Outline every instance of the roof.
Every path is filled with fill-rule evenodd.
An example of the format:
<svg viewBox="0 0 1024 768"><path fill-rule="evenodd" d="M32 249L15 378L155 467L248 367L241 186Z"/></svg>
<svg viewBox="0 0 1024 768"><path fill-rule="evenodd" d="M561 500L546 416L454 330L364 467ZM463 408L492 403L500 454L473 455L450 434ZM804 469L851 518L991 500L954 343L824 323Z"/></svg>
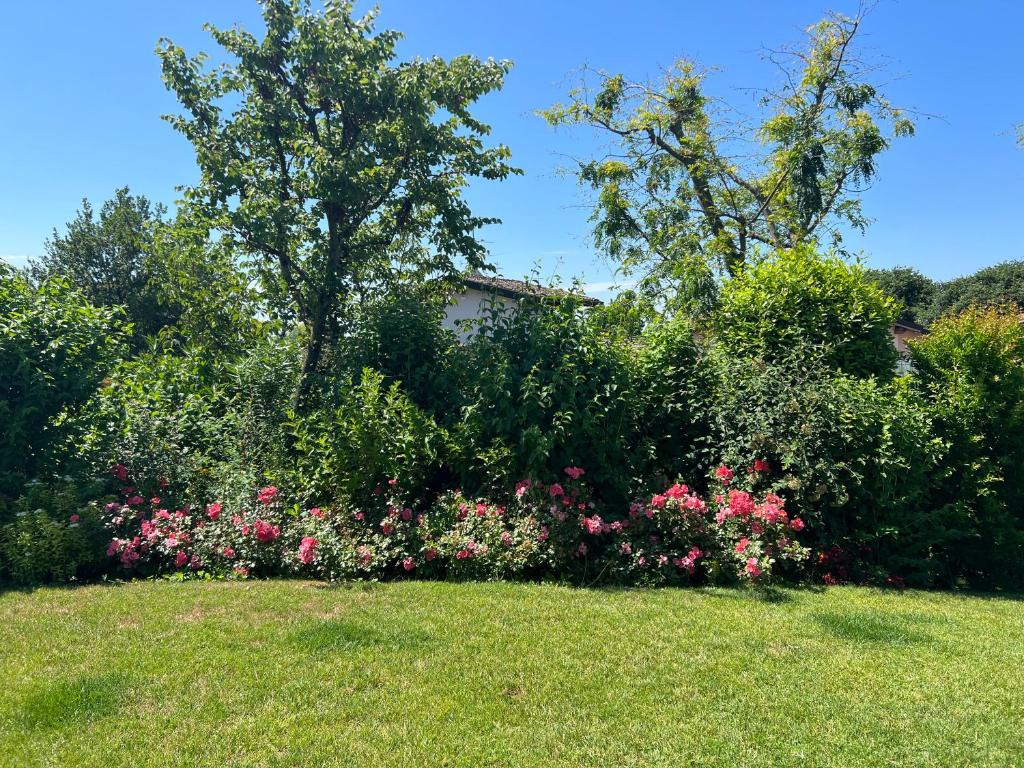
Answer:
<svg viewBox="0 0 1024 768"><path fill-rule="evenodd" d="M904 319L899 319L893 323L893 328L902 328L918 332L923 334L927 334L928 330L926 327L915 322Z"/></svg>
<svg viewBox="0 0 1024 768"><path fill-rule="evenodd" d="M581 294L575 291L569 291L559 288L545 287L538 284L496 276L490 277L477 273L472 273L465 277L463 281L466 286L485 292L491 292L511 298L540 297L560 298L569 295L579 296L585 306L598 306L603 303L598 299Z"/></svg>

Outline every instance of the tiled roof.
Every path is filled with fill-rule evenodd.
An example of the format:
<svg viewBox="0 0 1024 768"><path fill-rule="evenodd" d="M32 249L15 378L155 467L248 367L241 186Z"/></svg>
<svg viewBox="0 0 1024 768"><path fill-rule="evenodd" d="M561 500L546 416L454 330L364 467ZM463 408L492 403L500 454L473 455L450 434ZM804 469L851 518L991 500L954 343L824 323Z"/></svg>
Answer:
<svg viewBox="0 0 1024 768"><path fill-rule="evenodd" d="M521 298L531 296L551 297L556 298L565 296L570 293L580 297L585 306L595 306L603 304L600 300L563 289L546 287L533 283L501 277L491 277L476 273L472 273L463 279L464 284L468 287L487 292L492 292L511 298Z"/></svg>

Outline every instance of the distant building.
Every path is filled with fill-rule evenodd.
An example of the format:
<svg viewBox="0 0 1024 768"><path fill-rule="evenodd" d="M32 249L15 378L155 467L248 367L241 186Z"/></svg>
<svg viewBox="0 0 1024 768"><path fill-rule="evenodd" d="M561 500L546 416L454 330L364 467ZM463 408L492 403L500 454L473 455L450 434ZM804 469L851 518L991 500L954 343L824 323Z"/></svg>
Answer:
<svg viewBox="0 0 1024 768"><path fill-rule="evenodd" d="M925 327L913 322L904 320L899 320L890 327L894 345L899 356L897 364L897 371L900 375L910 373L913 369L911 358L911 351L908 342L923 337L928 332Z"/></svg>
<svg viewBox="0 0 1024 768"><path fill-rule="evenodd" d="M474 272L463 280L464 289L455 295L453 303L448 306L442 326L455 332L464 339L472 334L471 321L476 321L488 317L493 306L502 309L516 309L524 298L533 297L547 297L558 298L573 292L564 289L544 287L533 283L500 277L489 277ZM584 306L597 306L601 304L600 300L590 297L578 294Z"/></svg>

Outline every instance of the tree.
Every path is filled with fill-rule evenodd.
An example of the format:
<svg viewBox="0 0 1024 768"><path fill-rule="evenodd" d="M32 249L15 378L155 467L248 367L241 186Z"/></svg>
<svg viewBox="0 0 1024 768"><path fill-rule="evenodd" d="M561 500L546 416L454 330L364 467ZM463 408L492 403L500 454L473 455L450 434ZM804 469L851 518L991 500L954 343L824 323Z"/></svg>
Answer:
<svg viewBox="0 0 1024 768"><path fill-rule="evenodd" d="M153 247L156 230L163 220L165 209L160 205L152 205L145 196L133 196L126 187L116 190L113 198L103 203L97 217L89 200L83 199L81 209L67 226L63 236L56 229L45 245L45 255L29 267L35 281L42 282L53 276L62 276L83 293L87 300L95 306L122 306L134 327L137 346L147 336L174 322L180 314L180 306L160 300L154 280Z"/></svg>
<svg viewBox="0 0 1024 768"><path fill-rule="evenodd" d="M914 268L898 266L890 269L872 269L866 271L866 276L880 287L884 293L902 304L900 319L916 322L922 322L929 316L939 285Z"/></svg>
<svg viewBox="0 0 1024 768"><path fill-rule="evenodd" d="M212 230L250 260L274 312L304 325L306 340L296 404L309 394L329 339L340 333L345 307L369 287L387 285L403 274L453 279L460 256L471 269L484 266L486 250L475 234L480 227L497 220L474 215L460 193L470 177L501 179L513 172L506 146L484 147L489 127L473 117L469 109L482 96L501 87L511 63L461 56L448 61L436 57L395 63L398 32L374 33L375 10L357 20L351 1L329 0L322 14L311 10L309 0L265 0L262 10L267 32L262 41L241 29L205 28L234 60L213 70L206 67L204 55L191 58L167 39L158 46L165 82L189 114L166 117L194 146L201 173L200 183L187 192L187 199L205 211Z"/></svg>
<svg viewBox="0 0 1024 768"><path fill-rule="evenodd" d="M924 314L924 318L928 323L946 314L957 314L971 307L1013 306L1019 311L1024 310L1024 261L1007 261L980 270L970 275L939 284L933 303Z"/></svg>
<svg viewBox="0 0 1024 768"><path fill-rule="evenodd" d="M761 110L752 120L718 109L706 90L706 73L688 60L679 60L657 85L630 81L621 74L586 71L584 85L570 93L569 100L542 113L552 125L586 125L611 138L615 146L607 156L579 162L578 179L597 193L593 217L595 244L630 273L641 273L641 285L652 291L704 274L707 264L737 275L750 254L761 249L780 250L819 240L826 234L838 244L841 226L866 227L858 195L874 175L876 156L888 147L891 137L912 134L914 125L867 80L869 70L852 53L864 14L851 18L833 14L809 29L806 47L768 52L783 74L782 89L763 91Z"/></svg>

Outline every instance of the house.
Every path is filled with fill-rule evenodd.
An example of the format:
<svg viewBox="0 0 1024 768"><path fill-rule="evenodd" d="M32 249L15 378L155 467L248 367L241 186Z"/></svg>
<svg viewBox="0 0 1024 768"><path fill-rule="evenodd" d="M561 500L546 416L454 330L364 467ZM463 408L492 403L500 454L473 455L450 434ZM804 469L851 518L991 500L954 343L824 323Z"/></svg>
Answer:
<svg viewBox="0 0 1024 768"><path fill-rule="evenodd" d="M541 297L559 298L575 292L557 288L545 287L535 283L499 277L489 277L475 272L463 279L463 290L454 296L446 311L442 325L466 340L472 333L472 321L478 321L488 316L493 307L501 309L516 309L524 298ZM597 306L603 304L600 300L577 293L584 306Z"/></svg>
<svg viewBox="0 0 1024 768"><path fill-rule="evenodd" d="M928 332L925 327L911 321L901 319L896 321L889 329L899 358L897 362L897 373L901 375L911 373L913 369L911 358L911 352L908 342L923 337Z"/></svg>

